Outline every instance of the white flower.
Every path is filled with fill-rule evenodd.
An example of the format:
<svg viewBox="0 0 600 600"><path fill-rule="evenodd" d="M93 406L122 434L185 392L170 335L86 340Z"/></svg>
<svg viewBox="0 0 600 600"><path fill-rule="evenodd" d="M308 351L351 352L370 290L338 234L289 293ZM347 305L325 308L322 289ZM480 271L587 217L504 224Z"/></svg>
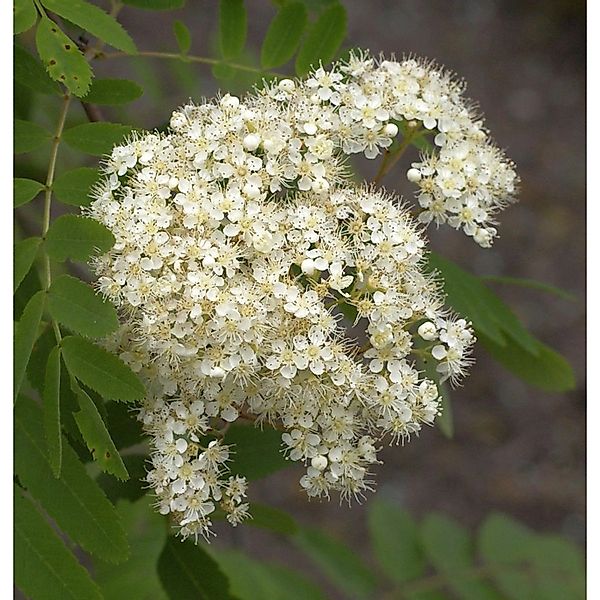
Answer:
<svg viewBox="0 0 600 600"><path fill-rule="evenodd" d="M105 177L86 213L103 223L116 237L110 252L93 260L99 290L118 306L123 325L105 344L135 370L146 384L147 396L138 415L151 444L151 468L146 480L156 494L158 511L171 514L183 537L209 537L212 513L219 507L233 526L248 516L245 480L229 475L227 464L235 450L222 441L223 432L240 417L277 423L285 429L281 439L287 456L307 468L299 483L309 496L360 497L374 485L369 478L384 436L401 443L433 421L440 410L436 383L420 371L416 358L427 352L436 362L436 379L456 381L467 372L474 337L469 323L450 315L442 305L438 284L424 271L425 243L422 224L449 224L487 248L496 236L495 214L513 199L519 180L506 156L492 144L479 116L463 96L463 85L433 65L413 59L379 61L357 52L345 62L315 69L306 79L267 83L244 98L229 95L197 105L189 104L172 114L167 133L136 134L114 149L104 165ZM351 183L345 155L359 152L372 159L391 146L400 129L413 135L423 135L435 145L410 166L405 176L417 186L418 223L414 223L398 197Z"/></svg>

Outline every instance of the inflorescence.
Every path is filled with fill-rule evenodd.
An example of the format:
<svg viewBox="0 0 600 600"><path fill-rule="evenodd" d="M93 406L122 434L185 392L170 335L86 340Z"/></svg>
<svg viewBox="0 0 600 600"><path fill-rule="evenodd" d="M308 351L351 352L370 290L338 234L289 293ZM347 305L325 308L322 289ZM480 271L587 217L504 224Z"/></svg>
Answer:
<svg viewBox="0 0 600 600"><path fill-rule="evenodd" d="M169 132L137 135L113 150L88 213L112 230L117 242L111 251L93 260L99 288L120 310L122 326L107 343L144 381L148 394L138 415L152 443L151 468L146 479L156 495L159 512L171 515L182 536L207 537L217 508L235 525L249 515L244 477L229 475L227 463L233 450L221 440L228 424L242 418L279 427L285 455L307 467L299 483L310 497L328 497L333 490L350 499L372 488L371 470L383 437L402 443L440 413L439 382L457 381L465 374L474 337L469 323L445 310L437 281L425 267L424 223L448 223L487 248L496 234L494 214L513 199L517 178L512 165L489 140L485 128L462 96L464 86L436 67L413 59L376 61L361 52L327 69L320 67L303 80L285 79L267 84L242 100L230 95L198 105L189 104L172 114ZM397 197L369 186L351 184L344 157L359 152L372 159L384 152L393 154L400 126L406 135L431 134L434 146L411 165L406 177L418 185L419 214L414 218Z"/></svg>

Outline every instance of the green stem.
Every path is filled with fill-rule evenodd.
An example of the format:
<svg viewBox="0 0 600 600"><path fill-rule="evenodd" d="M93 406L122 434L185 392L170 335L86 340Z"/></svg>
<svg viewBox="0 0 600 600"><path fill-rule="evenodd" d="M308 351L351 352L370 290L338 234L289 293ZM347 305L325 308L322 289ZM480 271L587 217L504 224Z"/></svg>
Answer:
<svg viewBox="0 0 600 600"><path fill-rule="evenodd" d="M392 169L410 145L411 143L418 135L422 131L421 127L417 127L410 129L396 149L392 152L386 150L383 160L377 173L373 181L377 186L388 172Z"/></svg>
<svg viewBox="0 0 600 600"><path fill-rule="evenodd" d="M256 67L234 63L213 58L185 54L151 51L138 51L135 56L150 57L177 60L181 60L185 62L194 62L214 66L223 64L238 70L266 75L270 75L278 77L286 77L283 74L271 71L266 71ZM112 52L110 53L104 53L97 55L97 58L118 58L132 55L122 52Z"/></svg>
<svg viewBox="0 0 600 600"><path fill-rule="evenodd" d="M52 187L54 180L58 151L66 120L66 118L72 97L70 93L66 93L64 99L57 126L52 144L48 169L45 185L44 208L43 212L42 233L42 239L46 238L50 225L52 194ZM52 282L52 274L51 270L50 259L46 251L43 249L43 257L42 266L45 292L49 290ZM62 338L58 324L52 319L52 324L58 344Z"/></svg>

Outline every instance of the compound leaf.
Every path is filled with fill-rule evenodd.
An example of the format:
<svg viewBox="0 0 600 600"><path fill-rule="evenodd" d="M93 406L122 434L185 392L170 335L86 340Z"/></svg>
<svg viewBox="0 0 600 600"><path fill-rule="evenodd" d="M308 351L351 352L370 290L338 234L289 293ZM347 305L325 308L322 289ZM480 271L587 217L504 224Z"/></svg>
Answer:
<svg viewBox="0 0 600 600"><path fill-rule="evenodd" d="M29 499L25 498L21 491L15 490L14 499L14 575L16 584L31 600L51 600L58 599L71 600L103 600L99 589L86 570L66 547L63 542Z"/></svg>
<svg viewBox="0 0 600 600"><path fill-rule="evenodd" d="M129 551L125 533L117 513L96 482L90 478L84 466L64 438L61 477L57 480L52 473L45 444L41 411L32 400L21 396L15 410L15 469L20 481L69 537L87 551L111 562L126 560Z"/></svg>

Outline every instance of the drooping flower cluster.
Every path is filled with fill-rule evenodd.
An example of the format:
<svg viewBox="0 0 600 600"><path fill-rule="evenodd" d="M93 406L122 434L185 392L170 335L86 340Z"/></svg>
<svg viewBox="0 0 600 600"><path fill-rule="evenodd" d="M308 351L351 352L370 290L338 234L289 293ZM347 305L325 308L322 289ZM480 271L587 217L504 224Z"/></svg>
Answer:
<svg viewBox="0 0 600 600"><path fill-rule="evenodd" d="M105 166L106 176L89 211L115 234L115 247L94 261L99 290L119 307L123 319L119 334L107 342L143 379L148 393L139 417L152 441L152 467L147 477L163 514L171 513L183 536L207 536L217 506L234 525L248 515L245 478L228 474L229 447L220 439L228 424L244 417L283 428L282 441L286 456L307 466L300 483L309 496L359 496L371 486L370 470L383 437L402 442L440 413L437 383L423 374L424 363L432 364L437 379L455 381L465 373L474 339L469 324L445 311L435 280L424 269L425 241L419 227L395 197L369 187L349 185L343 155L361 152L370 159L392 146L399 131L435 130L438 152L425 155L408 172L408 178L419 183L420 222L449 222L486 247L496 232L490 225L494 211L511 199L516 177L510 165L493 146L461 97L462 88L443 72L413 60L376 62L360 54L327 70L319 68L303 81L284 80L268 84L243 100L227 95L214 102L186 106L172 114L169 133L138 135L114 149Z"/></svg>

